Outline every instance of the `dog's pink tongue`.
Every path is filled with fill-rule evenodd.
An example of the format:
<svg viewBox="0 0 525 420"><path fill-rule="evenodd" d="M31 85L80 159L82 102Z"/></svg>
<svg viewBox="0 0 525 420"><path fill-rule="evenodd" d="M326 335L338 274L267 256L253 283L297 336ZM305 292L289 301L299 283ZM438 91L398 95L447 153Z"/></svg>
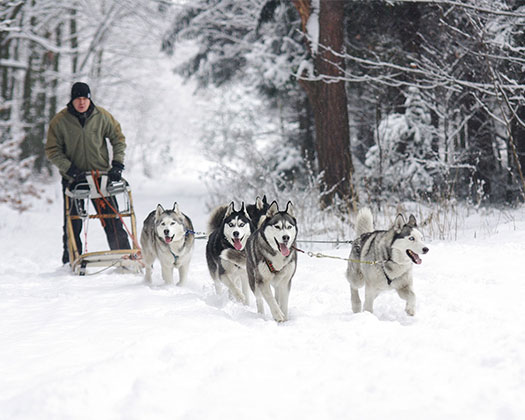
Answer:
<svg viewBox="0 0 525 420"><path fill-rule="evenodd" d="M290 251L288 247L283 243L281 243L280 245L279 243L279 248L283 256L287 257L290 253Z"/></svg>
<svg viewBox="0 0 525 420"><path fill-rule="evenodd" d="M166 243L170 243L172 241L172 237L166 236L165 237L165 241Z"/></svg>
<svg viewBox="0 0 525 420"><path fill-rule="evenodd" d="M234 240L234 244L233 244L235 249L237 250L241 250L242 248L242 244L240 240L241 239L235 238Z"/></svg>

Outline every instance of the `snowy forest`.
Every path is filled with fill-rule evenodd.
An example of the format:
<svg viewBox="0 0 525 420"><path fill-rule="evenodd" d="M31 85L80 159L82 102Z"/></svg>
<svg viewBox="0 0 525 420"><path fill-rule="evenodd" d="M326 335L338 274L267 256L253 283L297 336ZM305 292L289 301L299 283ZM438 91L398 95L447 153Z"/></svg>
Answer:
<svg viewBox="0 0 525 420"><path fill-rule="evenodd" d="M149 55L179 55L172 70L197 84L197 92L210 92L221 101L207 114L198 139L212 164L204 180L218 200L230 195L253 197L262 191L276 195L315 191L320 208L355 209L360 201L381 204L385 199L424 201L454 200L474 204L516 205L524 200L525 132L524 68L525 64L525 7L520 0L419 1L241 0L143 0L6 0L0 4L0 177L0 201L22 209L25 195L39 196L37 184L48 179L53 170L43 154L48 122L67 101L72 81L87 80L94 89L116 97L131 89L144 89L121 76L126 69L139 68ZM153 176L132 154L127 164ZM147 162L152 143L139 145Z"/></svg>

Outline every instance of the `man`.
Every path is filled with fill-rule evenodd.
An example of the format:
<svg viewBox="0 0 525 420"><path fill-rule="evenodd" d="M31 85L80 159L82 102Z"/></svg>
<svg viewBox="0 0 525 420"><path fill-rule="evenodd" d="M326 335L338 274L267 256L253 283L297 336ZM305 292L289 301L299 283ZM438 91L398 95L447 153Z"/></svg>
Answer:
<svg viewBox="0 0 525 420"><path fill-rule="evenodd" d="M58 168L62 178L63 193L67 187L85 180L85 172L93 170L108 171L108 176L111 181L119 181L124 167L124 159L126 144L120 125L110 113L92 102L90 88L86 83L78 82L73 84L71 91L71 99L67 106L54 116L50 123L45 147L46 155L51 162ZM106 234L110 249L130 249L128 238L123 228L121 220L117 218L101 219ZM80 238L82 220L73 220L73 228L78 249L82 254L82 244ZM64 251L62 260L64 264L69 262L65 213L65 194L64 197L64 230L63 237ZM103 199L93 200L99 214L115 214ZM106 139L111 143L113 156L111 164ZM111 205L116 209L116 200L110 200ZM71 214L76 214L76 209L72 208Z"/></svg>

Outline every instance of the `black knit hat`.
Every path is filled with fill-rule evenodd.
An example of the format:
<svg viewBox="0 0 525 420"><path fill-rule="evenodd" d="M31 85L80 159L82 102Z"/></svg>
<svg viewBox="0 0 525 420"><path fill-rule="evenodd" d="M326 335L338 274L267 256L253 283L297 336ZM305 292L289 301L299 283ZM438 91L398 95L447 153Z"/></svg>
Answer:
<svg viewBox="0 0 525 420"><path fill-rule="evenodd" d="M71 91L71 100L73 100L80 97L84 97L90 99L91 95L89 86L85 83L81 82L77 82L73 84Z"/></svg>

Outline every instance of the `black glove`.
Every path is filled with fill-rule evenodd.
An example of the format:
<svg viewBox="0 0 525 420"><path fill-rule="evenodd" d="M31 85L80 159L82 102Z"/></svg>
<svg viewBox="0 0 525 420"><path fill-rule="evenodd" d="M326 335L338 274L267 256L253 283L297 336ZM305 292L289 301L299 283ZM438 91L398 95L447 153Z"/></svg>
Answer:
<svg viewBox="0 0 525 420"><path fill-rule="evenodd" d="M113 160L111 169L108 172L108 176L110 181L115 182L120 181L122 176L122 172L124 169L124 164L121 163L117 161Z"/></svg>
<svg viewBox="0 0 525 420"><path fill-rule="evenodd" d="M84 172L80 170L72 163L66 174L67 175L73 179L70 184L72 185L72 184L86 181L85 174Z"/></svg>

